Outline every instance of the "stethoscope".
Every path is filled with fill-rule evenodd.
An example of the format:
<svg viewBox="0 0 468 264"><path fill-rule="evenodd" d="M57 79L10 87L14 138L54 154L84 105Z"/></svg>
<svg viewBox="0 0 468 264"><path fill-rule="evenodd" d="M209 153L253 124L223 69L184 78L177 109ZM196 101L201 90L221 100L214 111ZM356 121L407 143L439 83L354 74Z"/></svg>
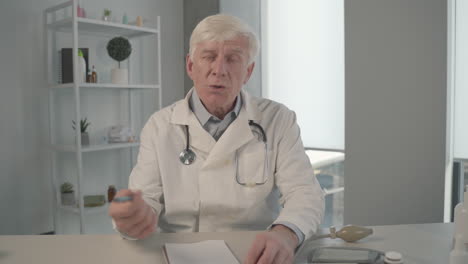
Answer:
<svg viewBox="0 0 468 264"><path fill-rule="evenodd" d="M262 136L262 140L264 144L264 149L265 153L263 177L264 181L259 183L257 182L242 182L239 180L238 169L238 151L236 150L235 160L236 172L236 182L240 185L249 187L253 187L257 185L262 185L266 183L268 179L268 175L267 174L269 170L267 140L266 134L263 128L252 120L249 120L249 126L253 126L257 128L261 131ZM189 165L193 163L196 159L196 155L194 151L190 148L189 135L189 129L188 125L185 125L186 133L186 146L184 150L179 154L179 159L183 165Z"/></svg>

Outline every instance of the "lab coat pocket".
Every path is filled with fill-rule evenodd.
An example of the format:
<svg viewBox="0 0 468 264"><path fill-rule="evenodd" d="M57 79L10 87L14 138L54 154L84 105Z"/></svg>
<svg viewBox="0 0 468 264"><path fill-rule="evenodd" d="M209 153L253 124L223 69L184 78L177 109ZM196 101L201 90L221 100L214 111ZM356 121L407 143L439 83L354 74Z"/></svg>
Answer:
<svg viewBox="0 0 468 264"><path fill-rule="evenodd" d="M268 155L267 151L263 142L257 142L255 143L251 143L242 148L238 150L238 170L237 181L242 185L249 185L247 186L263 184L267 181L269 177L268 166Z"/></svg>

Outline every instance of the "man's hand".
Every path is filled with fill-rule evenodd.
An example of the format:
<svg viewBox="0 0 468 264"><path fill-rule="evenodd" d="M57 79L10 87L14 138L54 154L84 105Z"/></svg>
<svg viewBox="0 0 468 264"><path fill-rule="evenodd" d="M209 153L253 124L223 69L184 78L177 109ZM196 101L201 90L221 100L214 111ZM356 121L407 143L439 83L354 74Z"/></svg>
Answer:
<svg viewBox="0 0 468 264"><path fill-rule="evenodd" d="M289 264L293 262L294 258L294 251L298 244L298 239L295 233L288 228L282 225L276 225L269 231L263 232L257 235L249 251L244 264Z"/></svg>
<svg viewBox="0 0 468 264"><path fill-rule="evenodd" d="M142 194L140 191L122 190L117 193L115 197L130 196L134 199L130 201L120 202L112 202L109 208L108 214L112 217L119 231L122 232L131 237L141 239L145 238L155 231L158 219L157 215L154 211L142 198Z"/></svg>

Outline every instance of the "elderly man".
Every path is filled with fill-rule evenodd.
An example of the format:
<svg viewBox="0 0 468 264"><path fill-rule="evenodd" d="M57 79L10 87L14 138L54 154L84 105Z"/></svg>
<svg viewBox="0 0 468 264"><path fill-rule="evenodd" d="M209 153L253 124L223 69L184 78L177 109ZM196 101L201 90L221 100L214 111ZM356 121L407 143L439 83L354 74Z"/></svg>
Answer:
<svg viewBox="0 0 468 264"><path fill-rule="evenodd" d="M252 74L259 45L257 38L250 28L238 18L225 15L214 15L206 18L196 26L190 40L190 51L186 58L186 70L194 84L185 99L154 113L141 132L141 144L137 163L130 176L128 190L120 190L116 197L132 197L127 202L111 203L109 210L117 228L124 236L141 239L146 237L156 230L163 232L195 232L249 230L266 230L257 236L250 249L245 263L291 263L294 258L294 249L315 232L322 218L324 208L323 195L304 150L294 113L281 104L265 99L253 97L241 90Z"/></svg>

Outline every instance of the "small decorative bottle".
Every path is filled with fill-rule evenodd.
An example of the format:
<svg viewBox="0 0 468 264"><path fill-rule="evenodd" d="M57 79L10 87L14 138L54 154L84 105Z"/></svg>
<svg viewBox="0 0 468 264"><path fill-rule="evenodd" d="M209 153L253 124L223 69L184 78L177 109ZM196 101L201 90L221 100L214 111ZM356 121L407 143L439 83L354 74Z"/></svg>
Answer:
<svg viewBox="0 0 468 264"><path fill-rule="evenodd" d="M97 71L96 73L95 67L93 64L92 68L91 79L92 81L90 82L96 83L98 82Z"/></svg>
<svg viewBox="0 0 468 264"><path fill-rule="evenodd" d="M77 8L77 16L79 17L83 17L82 11L83 11L81 7L81 1L82 0L78 1Z"/></svg>
<svg viewBox="0 0 468 264"><path fill-rule="evenodd" d="M122 20L122 24L128 24L128 18L126 13L124 13Z"/></svg>
<svg viewBox="0 0 468 264"><path fill-rule="evenodd" d="M88 69L86 80L87 83L92 83L93 82L92 79L92 75L91 70Z"/></svg>
<svg viewBox="0 0 468 264"><path fill-rule="evenodd" d="M143 26L143 20L141 16L137 16L136 21L136 25L139 26Z"/></svg>
<svg viewBox="0 0 468 264"><path fill-rule="evenodd" d="M117 191L116 190L116 189L114 185L110 185L108 188L107 195L108 193L108 202L112 202L112 200L113 200L115 196Z"/></svg>
<svg viewBox="0 0 468 264"><path fill-rule="evenodd" d="M79 77L77 78L77 82L80 83L85 83L86 81L87 72L86 69L86 61L85 61L83 53L81 49L78 49L78 65Z"/></svg>
<svg viewBox="0 0 468 264"><path fill-rule="evenodd" d="M78 1L77 10L77 16L80 17L84 18L86 17L85 10L83 6L83 4L81 0Z"/></svg>

